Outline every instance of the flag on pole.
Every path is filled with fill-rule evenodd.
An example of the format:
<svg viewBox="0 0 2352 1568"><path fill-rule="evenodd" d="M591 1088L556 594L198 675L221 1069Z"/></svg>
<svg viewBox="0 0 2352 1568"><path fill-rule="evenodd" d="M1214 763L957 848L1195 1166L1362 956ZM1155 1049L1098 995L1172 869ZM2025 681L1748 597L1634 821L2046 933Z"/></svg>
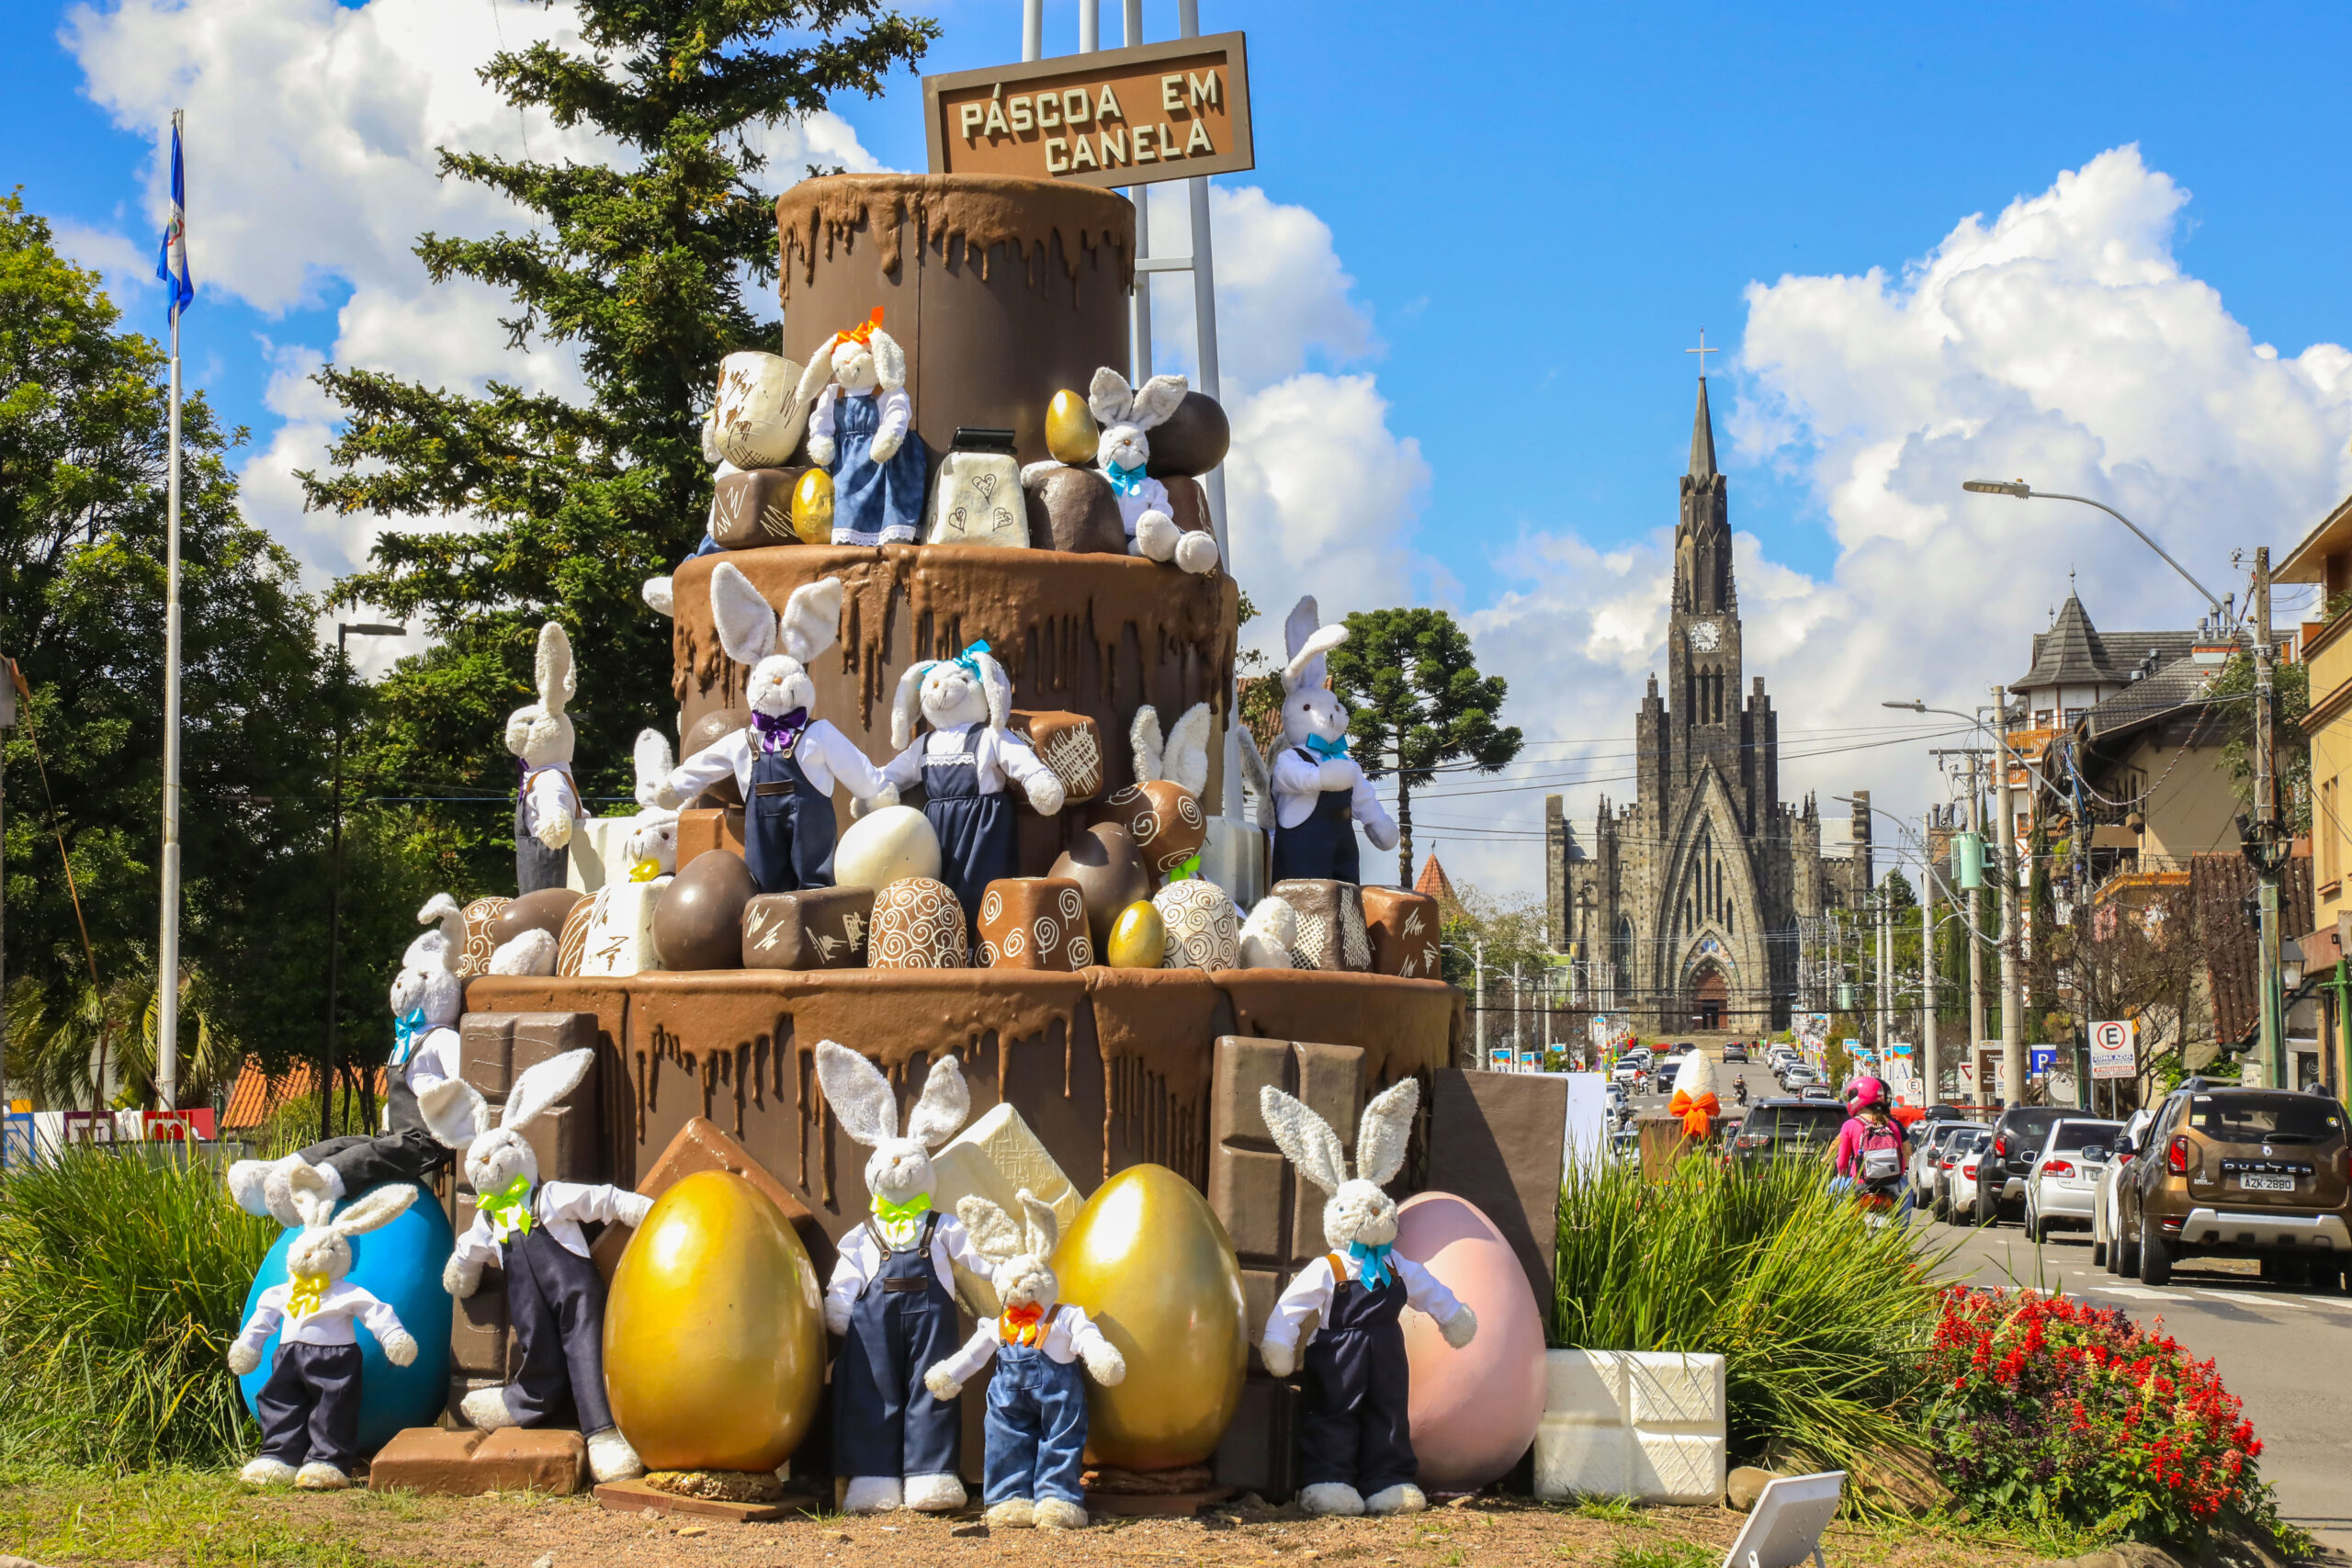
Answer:
<svg viewBox="0 0 2352 1568"><path fill-rule="evenodd" d="M180 126L176 113L174 118L171 168L172 199L171 215L160 248L155 276L174 288L173 310L183 312L193 299L193 286L188 268L185 231L185 191Z"/></svg>

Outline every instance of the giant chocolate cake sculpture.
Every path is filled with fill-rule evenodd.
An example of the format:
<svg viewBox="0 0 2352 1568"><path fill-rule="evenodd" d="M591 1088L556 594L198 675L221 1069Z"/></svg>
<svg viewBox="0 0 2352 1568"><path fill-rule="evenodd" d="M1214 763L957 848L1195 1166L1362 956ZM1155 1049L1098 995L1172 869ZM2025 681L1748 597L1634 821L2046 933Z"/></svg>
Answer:
<svg viewBox="0 0 2352 1568"><path fill-rule="evenodd" d="M1363 1100L1396 1079L1449 1066L1461 1031L1462 996L1440 980L1366 972L1108 968L1076 969L854 967L733 968L599 978L481 976L470 981L468 1070L493 1095L535 1055L527 1014L593 1014L603 1067L549 1174L628 1184L642 1179L691 1118L710 1118L773 1174L826 1236L838 1238L867 1213L863 1151L843 1138L820 1098L811 1060L827 1037L871 1055L910 1096L933 1056L956 1052L972 1083L974 1118L1010 1101L1083 1195L1130 1165L1165 1164L1206 1193L1239 1254L1253 1325L1297 1260L1317 1251L1315 1202L1294 1192L1256 1109L1261 1080L1308 1096L1347 1138ZM1072 467L1026 494L1030 548L769 544L694 558L675 573L674 683L684 752L740 724L745 671L723 653L710 618L709 573L726 560L780 606L795 587L835 575L846 583L840 643L811 668L820 712L877 761L889 756L889 694L906 667L986 640L1002 664L1033 734L1080 715L1100 739L1102 797L1134 783L1128 730L1143 704L1170 718L1205 701L1221 739L1232 689L1238 592L1223 571L1197 575L1126 553L1114 506L1102 528L1102 476ZM915 426L934 467L969 431L1007 431L1023 465L1047 459L1047 411L1057 394L1128 360L1127 301L1135 280L1133 207L1107 190L999 178L876 175L810 179L777 201L786 315L781 352L797 366L875 309L905 352ZM1279 1487L1289 1447L1271 1395L1255 1377L1217 1465L1234 1482ZM1076 794L1057 818L1021 810L1021 874L1040 878L1097 817ZM726 807L709 795L681 825L680 874L736 834ZM1166 476L1180 526L1205 525L1196 478ZM1223 796L1214 740L1205 800Z"/></svg>

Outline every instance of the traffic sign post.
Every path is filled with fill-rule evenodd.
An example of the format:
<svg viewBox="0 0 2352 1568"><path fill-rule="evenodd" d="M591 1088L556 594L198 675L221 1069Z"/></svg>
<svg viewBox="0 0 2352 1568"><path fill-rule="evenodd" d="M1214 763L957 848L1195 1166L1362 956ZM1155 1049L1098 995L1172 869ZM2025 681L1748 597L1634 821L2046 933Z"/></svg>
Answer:
<svg viewBox="0 0 2352 1568"><path fill-rule="evenodd" d="M2089 1029L2090 1069L2092 1079L2128 1079L2137 1076L2132 1042L2132 1022L2129 1021L2093 1021Z"/></svg>

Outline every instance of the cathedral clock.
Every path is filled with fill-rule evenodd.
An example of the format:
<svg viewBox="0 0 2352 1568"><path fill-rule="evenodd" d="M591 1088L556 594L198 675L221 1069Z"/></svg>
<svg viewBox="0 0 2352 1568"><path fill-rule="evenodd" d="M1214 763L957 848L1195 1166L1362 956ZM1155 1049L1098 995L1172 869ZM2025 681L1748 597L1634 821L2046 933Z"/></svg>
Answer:
<svg viewBox="0 0 2352 1568"><path fill-rule="evenodd" d="M1722 629L1719 622L1713 619L1703 619L1691 622L1688 633L1690 645L1697 650L1710 652L1716 650L1721 646Z"/></svg>

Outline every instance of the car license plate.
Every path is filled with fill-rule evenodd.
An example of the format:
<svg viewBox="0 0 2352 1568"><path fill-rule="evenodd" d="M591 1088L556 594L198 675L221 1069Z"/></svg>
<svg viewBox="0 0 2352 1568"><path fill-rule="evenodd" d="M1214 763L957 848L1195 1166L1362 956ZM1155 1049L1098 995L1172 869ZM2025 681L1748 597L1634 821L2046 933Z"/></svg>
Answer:
<svg viewBox="0 0 2352 1568"><path fill-rule="evenodd" d="M2279 1175L2243 1174L2237 1179L2244 1190L2255 1191L2292 1192L2296 1183L2291 1177Z"/></svg>

